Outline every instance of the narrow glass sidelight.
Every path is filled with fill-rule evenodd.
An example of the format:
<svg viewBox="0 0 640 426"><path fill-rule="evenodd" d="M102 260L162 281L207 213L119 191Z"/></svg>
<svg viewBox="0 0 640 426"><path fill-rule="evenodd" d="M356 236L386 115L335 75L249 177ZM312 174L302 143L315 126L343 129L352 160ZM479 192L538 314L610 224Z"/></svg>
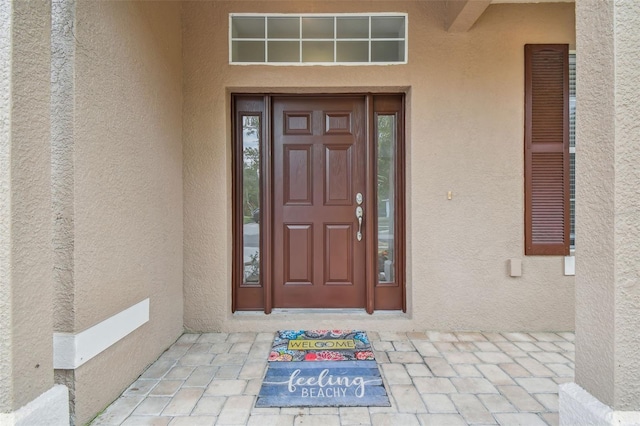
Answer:
<svg viewBox="0 0 640 426"><path fill-rule="evenodd" d="M377 164L377 186L378 214L377 221L378 227L377 231L378 237L377 247L378 259L378 283L384 283L395 282L395 257L396 249L394 232L395 228L395 191L396 161L395 157L396 149L396 115L377 115L377 136L376 140Z"/></svg>
<svg viewBox="0 0 640 426"><path fill-rule="evenodd" d="M260 191L260 116L242 116L242 159L243 163L242 186L243 232L243 284L259 284L260 280L260 233L261 229L260 210L260 202L261 196Z"/></svg>

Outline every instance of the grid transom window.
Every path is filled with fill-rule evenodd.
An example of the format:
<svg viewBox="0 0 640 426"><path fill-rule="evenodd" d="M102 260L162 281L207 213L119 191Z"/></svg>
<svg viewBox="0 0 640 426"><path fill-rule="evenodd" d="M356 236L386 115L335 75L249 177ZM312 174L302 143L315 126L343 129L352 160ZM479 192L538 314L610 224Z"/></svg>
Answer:
<svg viewBox="0 0 640 426"><path fill-rule="evenodd" d="M264 15L230 14L230 64L310 65L356 65L379 64L402 64L407 62L407 14L386 13L365 15L356 14L326 15L322 14L282 15Z"/></svg>

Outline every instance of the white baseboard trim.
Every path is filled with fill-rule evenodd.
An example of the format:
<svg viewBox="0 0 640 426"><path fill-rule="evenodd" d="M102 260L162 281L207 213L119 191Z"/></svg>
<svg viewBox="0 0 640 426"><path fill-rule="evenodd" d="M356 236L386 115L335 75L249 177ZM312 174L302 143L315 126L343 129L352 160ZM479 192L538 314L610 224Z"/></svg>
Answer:
<svg viewBox="0 0 640 426"><path fill-rule="evenodd" d="M623 426L640 425L640 411L615 411L610 407L600 401L584 389L575 383L566 383L559 386L559 422L560 426L574 426L581 425L608 426L612 425Z"/></svg>
<svg viewBox="0 0 640 426"><path fill-rule="evenodd" d="M76 369L144 324L149 321L149 297L133 306L77 334L65 333L53 333L53 358L54 369Z"/></svg>
<svg viewBox="0 0 640 426"><path fill-rule="evenodd" d="M63 385L56 385L31 402L17 410L11 413L5 414L0 413L0 424L8 426L69 426L69 395L67 387Z"/></svg>

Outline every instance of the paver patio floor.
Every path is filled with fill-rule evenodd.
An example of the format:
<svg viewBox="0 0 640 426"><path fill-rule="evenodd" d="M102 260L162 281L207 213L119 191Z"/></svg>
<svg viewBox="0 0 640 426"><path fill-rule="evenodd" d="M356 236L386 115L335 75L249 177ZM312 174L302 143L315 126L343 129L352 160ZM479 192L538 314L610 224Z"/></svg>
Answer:
<svg viewBox="0 0 640 426"><path fill-rule="evenodd" d="M537 333L421 332L399 333L368 331L392 406L388 407L294 408L253 408L266 369L273 333L224 333L184 334L120 396L91 425L257 425L261 426L278 425L400 425L456 425L479 424L520 425L558 425L558 384L574 380L574 333Z"/></svg>

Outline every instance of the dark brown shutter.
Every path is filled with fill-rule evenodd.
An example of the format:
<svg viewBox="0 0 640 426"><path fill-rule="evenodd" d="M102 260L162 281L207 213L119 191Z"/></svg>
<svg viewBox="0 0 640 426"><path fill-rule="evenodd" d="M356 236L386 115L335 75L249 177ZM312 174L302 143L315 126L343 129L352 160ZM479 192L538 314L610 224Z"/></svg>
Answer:
<svg viewBox="0 0 640 426"><path fill-rule="evenodd" d="M525 45L525 255L569 255L569 88L568 45Z"/></svg>

